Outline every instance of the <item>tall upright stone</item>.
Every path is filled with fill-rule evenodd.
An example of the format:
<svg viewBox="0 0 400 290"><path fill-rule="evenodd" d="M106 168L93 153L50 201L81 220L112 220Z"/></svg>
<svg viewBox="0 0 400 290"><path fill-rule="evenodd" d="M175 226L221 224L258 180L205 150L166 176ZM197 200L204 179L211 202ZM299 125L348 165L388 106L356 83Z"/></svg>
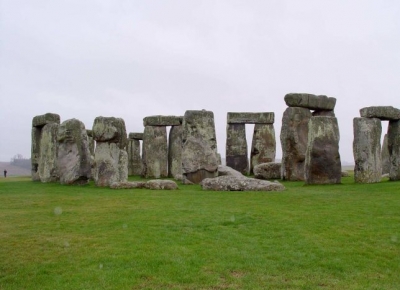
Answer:
<svg viewBox="0 0 400 290"><path fill-rule="evenodd" d="M143 167L141 155L140 151L140 140L143 140L143 133L131 133L129 134L128 143L128 147L127 151L128 155L128 175L142 175L143 171Z"/></svg>
<svg viewBox="0 0 400 290"><path fill-rule="evenodd" d="M70 119L65 121L59 126L57 139L59 144L58 150L57 165L61 184L70 184L68 185L76 184L78 185L87 184L91 176L91 157L87 133L84 124L80 121L76 119Z"/></svg>
<svg viewBox="0 0 400 290"><path fill-rule="evenodd" d="M290 107L285 110L282 119L282 124L280 137L282 148L282 179L292 181L297 181L304 180L304 173L305 155L307 147L308 137L308 123L312 115L308 108Z"/></svg>
<svg viewBox="0 0 400 290"><path fill-rule="evenodd" d="M390 160L390 164L389 179L393 181L395 181L400 180L400 120L395 120L397 121L392 120L394 121L389 121L388 132L388 144Z"/></svg>
<svg viewBox="0 0 400 290"><path fill-rule="evenodd" d="M390 170L390 158L388 142L388 134L385 134L383 140L381 152L382 168L382 174L389 174Z"/></svg>
<svg viewBox="0 0 400 290"><path fill-rule="evenodd" d="M214 116L213 112L204 110L199 111L193 110L189 110L185 112L183 120L183 135L182 162L183 178L195 183L199 183L206 178L216 177L218 173L218 167L217 144L215 129Z"/></svg>
<svg viewBox="0 0 400 290"><path fill-rule="evenodd" d="M354 173L354 179L356 183L373 183L380 182L382 173L381 150L380 142L382 130L381 121L376 118L354 118L353 121L354 138L353 145L353 153L355 162Z"/></svg>
<svg viewBox="0 0 400 290"><path fill-rule="evenodd" d="M315 116L310 119L308 125L308 141L306 153L304 175L306 184L336 184L341 182L341 163L339 151L339 139L340 139L338 123L336 117Z"/></svg>
<svg viewBox="0 0 400 290"><path fill-rule="evenodd" d="M236 123L230 124L228 122L227 127L226 155L226 165L244 174L248 174L249 168L249 164L247 148L247 142L246 137L245 124L240 124Z"/></svg>
<svg viewBox="0 0 400 290"><path fill-rule="evenodd" d="M275 162L276 148L276 143L274 125L272 124L255 124L252 142L251 152L250 169L250 173L254 173L253 172L254 167L260 164L270 162Z"/></svg>
<svg viewBox="0 0 400 290"><path fill-rule="evenodd" d="M182 179L182 136L183 132L182 125L177 126L171 126L169 134L168 158L168 176L177 179Z"/></svg>
<svg viewBox="0 0 400 290"><path fill-rule="evenodd" d="M143 173L144 177L149 178L162 178L168 176L168 152L167 135L166 126L145 126L144 130L143 141Z"/></svg>

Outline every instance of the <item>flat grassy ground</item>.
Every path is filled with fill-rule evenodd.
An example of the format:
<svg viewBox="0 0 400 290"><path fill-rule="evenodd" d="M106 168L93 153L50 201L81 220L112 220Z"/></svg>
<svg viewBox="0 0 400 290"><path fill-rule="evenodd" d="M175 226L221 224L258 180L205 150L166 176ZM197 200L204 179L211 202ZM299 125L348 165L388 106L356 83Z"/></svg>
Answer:
<svg viewBox="0 0 400 290"><path fill-rule="evenodd" d="M200 186L179 185L180 189L175 191L117 190L96 187L92 184L82 187L74 187L33 182L26 178L0 178L0 289L400 289L400 182L382 182L378 184L354 184L352 177L343 178L343 184L326 186L304 186L302 182L283 182L287 189L283 192L216 192L202 191Z"/></svg>

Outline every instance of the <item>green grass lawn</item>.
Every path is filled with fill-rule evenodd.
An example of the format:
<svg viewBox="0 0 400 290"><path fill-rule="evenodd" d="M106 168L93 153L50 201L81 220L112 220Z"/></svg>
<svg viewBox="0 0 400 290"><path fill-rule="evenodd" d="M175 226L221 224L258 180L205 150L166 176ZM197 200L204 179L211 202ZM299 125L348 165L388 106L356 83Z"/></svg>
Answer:
<svg viewBox="0 0 400 290"><path fill-rule="evenodd" d="M82 187L75 187L32 182L27 178L2 178L0 182L0 289L237 289L400 289L400 182L383 182L376 184L354 184L352 177L347 177L341 185L304 186L302 182L283 182L287 189L283 192L218 192L202 191L200 186L179 185L180 190L170 191L136 189L118 190L96 187L92 184Z"/></svg>

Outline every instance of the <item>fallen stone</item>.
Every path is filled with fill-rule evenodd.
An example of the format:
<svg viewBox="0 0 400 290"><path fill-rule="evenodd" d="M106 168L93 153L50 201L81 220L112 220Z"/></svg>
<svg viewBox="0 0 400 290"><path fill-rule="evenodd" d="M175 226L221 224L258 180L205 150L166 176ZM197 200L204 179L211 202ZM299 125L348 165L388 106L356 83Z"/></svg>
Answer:
<svg viewBox="0 0 400 290"><path fill-rule="evenodd" d="M335 106L336 102L336 98L328 97L324 95L317 95L302 93L290 93L285 95L284 99L287 106L292 107L301 107L306 108L312 110L333 110Z"/></svg>
<svg viewBox="0 0 400 290"><path fill-rule="evenodd" d="M228 166L220 165L218 167L218 176L230 176L243 177L244 175L240 172Z"/></svg>
<svg viewBox="0 0 400 290"><path fill-rule="evenodd" d="M377 118L381 120L400 120L400 110L391 106L370 106L372 107L367 107L360 109L360 116L366 118Z"/></svg>
<svg viewBox="0 0 400 290"><path fill-rule="evenodd" d="M182 125L183 116L169 116L157 115L155 116L149 116L144 118L143 120L143 124L145 127L148 126L178 126Z"/></svg>
<svg viewBox="0 0 400 290"><path fill-rule="evenodd" d="M274 113L272 112L262 112L258 113L244 112L228 112L227 115L227 123L230 124L273 124L274 122Z"/></svg>
<svg viewBox="0 0 400 290"><path fill-rule="evenodd" d="M178 189L178 187L176 183L174 181L170 180L148 180L145 185L147 189L156 190L174 190Z"/></svg>
<svg viewBox="0 0 400 290"><path fill-rule="evenodd" d="M254 177L258 179L281 179L281 163L269 162L267 163L263 163L259 164L254 167Z"/></svg>
<svg viewBox="0 0 400 290"><path fill-rule="evenodd" d="M262 180L245 177L227 176L221 176L214 178L206 178L200 183L203 190L222 191L282 191L286 189L281 183L277 182L271 182L266 180Z"/></svg>
<svg viewBox="0 0 400 290"><path fill-rule="evenodd" d="M349 172L345 171L342 171L341 173L341 177L349 177L350 176Z"/></svg>
<svg viewBox="0 0 400 290"><path fill-rule="evenodd" d="M136 188L141 189L146 188L146 182L137 181L131 182L128 181L124 182L113 182L110 186L110 188L115 189L134 189Z"/></svg>

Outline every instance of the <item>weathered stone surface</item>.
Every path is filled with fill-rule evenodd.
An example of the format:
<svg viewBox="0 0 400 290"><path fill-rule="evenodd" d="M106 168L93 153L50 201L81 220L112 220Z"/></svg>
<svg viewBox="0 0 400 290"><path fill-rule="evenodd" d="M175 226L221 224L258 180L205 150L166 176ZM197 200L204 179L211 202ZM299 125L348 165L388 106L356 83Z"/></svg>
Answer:
<svg viewBox="0 0 400 290"><path fill-rule="evenodd" d="M273 124L274 122L274 113L272 112L259 112L255 113L247 112L228 112L227 115L227 123L230 124Z"/></svg>
<svg viewBox="0 0 400 290"><path fill-rule="evenodd" d="M128 175L128 159L127 152L119 147L117 143L98 142L95 151L95 160L94 179L96 186L109 186L115 182L123 182L127 181Z"/></svg>
<svg viewBox="0 0 400 290"><path fill-rule="evenodd" d="M292 93L285 95L284 99L288 107L300 107L307 108L311 110L333 110L335 106L336 102L336 98L328 97L324 95L317 95L302 93Z"/></svg>
<svg viewBox="0 0 400 290"><path fill-rule="evenodd" d="M339 139L340 139L338 123L336 118L332 117L326 117L318 116L310 118L308 125L308 143L306 152L305 167L305 180L306 184L336 184L341 182L341 163L339 151Z"/></svg>
<svg viewBox="0 0 400 290"><path fill-rule="evenodd" d="M32 127L42 127L47 124L53 123L60 124L60 117L58 114L50 113L45 113L47 114L35 116L32 121Z"/></svg>
<svg viewBox="0 0 400 290"><path fill-rule="evenodd" d="M240 172L228 166L219 165L218 168L218 176L230 176L243 177L244 175Z"/></svg>
<svg viewBox="0 0 400 290"><path fill-rule="evenodd" d="M334 110L315 110L312 114L312 116L320 116L335 117L335 115Z"/></svg>
<svg viewBox="0 0 400 290"><path fill-rule="evenodd" d="M286 189L281 183L277 182L271 182L266 180L262 180L250 178L244 176L240 177L234 176L222 176L214 178L206 178L200 183L203 190L222 191L282 191Z"/></svg>
<svg viewBox="0 0 400 290"><path fill-rule="evenodd" d="M146 182L146 187L147 189L156 190L173 190L178 189L178 187L176 183L174 181L170 180L150 180Z"/></svg>
<svg viewBox="0 0 400 290"><path fill-rule="evenodd" d="M353 145L353 153L355 162L354 173L354 179L356 183L373 183L380 182L382 173L381 150L380 142L382 130L381 121L376 118L353 118L353 131L354 136Z"/></svg>
<svg viewBox="0 0 400 290"><path fill-rule="evenodd" d="M216 136L215 131L214 116L213 112L204 110L200 111L192 111L190 110L185 112L183 123L183 134L182 163L183 177L190 180L191 182L198 183L205 178L210 177L215 177L217 173L218 164Z"/></svg>
<svg viewBox="0 0 400 290"><path fill-rule="evenodd" d="M168 176L168 155L167 132L165 126L146 126L144 130L143 147L143 176L147 178L160 178Z"/></svg>
<svg viewBox="0 0 400 290"><path fill-rule="evenodd" d="M276 143L274 125L272 124L256 124L254 127L254 131L253 135L250 161L250 173L252 173L255 166L262 163L271 162L275 162L276 148Z"/></svg>
<svg viewBox="0 0 400 290"><path fill-rule="evenodd" d="M59 180L59 174L57 166L57 151L58 149L57 136L59 124L55 123L49 123L44 126L41 131L40 144L39 146L40 150L38 161L38 170L39 180L42 182L55 182Z"/></svg>
<svg viewBox="0 0 400 290"><path fill-rule="evenodd" d="M281 179L281 163L271 162L267 162L269 163L261 163L254 167L254 177L258 179Z"/></svg>
<svg viewBox="0 0 400 290"><path fill-rule="evenodd" d="M249 168L249 164L247 148L246 133L245 128L245 124L227 124L227 129L226 152L226 165L244 174L248 174Z"/></svg>
<svg viewBox="0 0 400 290"><path fill-rule="evenodd" d="M91 155L89 149L88 138L84 124L80 121L76 119L70 119L63 122L58 128L58 133L57 140L59 144L58 148L57 165L61 184L66 184L70 185L75 184L79 185L86 184L91 176Z"/></svg>
<svg viewBox="0 0 400 290"><path fill-rule="evenodd" d="M182 125L183 117L181 116L169 116L158 115L154 116L149 116L144 118L143 120L143 124L145 127L148 126L178 126Z"/></svg>
<svg viewBox="0 0 400 290"><path fill-rule="evenodd" d="M86 130L87 136L87 140L89 148L90 153L94 158L94 154L95 142L93 138L93 131L91 130Z"/></svg>
<svg viewBox="0 0 400 290"><path fill-rule="evenodd" d="M95 118L92 130L93 132L93 137L96 142L100 142L117 143L119 148L126 150L127 144L127 136L125 124L124 120L120 118L110 117L104 117L100 116Z"/></svg>
<svg viewBox="0 0 400 290"><path fill-rule="evenodd" d="M304 180L304 171L305 153L307 148L308 130L308 122L312 115L308 109L304 108L288 107L283 114L280 138L282 147L282 179L292 181Z"/></svg>
<svg viewBox="0 0 400 290"><path fill-rule="evenodd" d="M393 181L400 180L400 121L389 121L388 132L388 144L390 160L390 164L389 179Z"/></svg>
<svg viewBox="0 0 400 290"><path fill-rule="evenodd" d="M370 118L377 118L381 120L400 120L400 110L391 106L370 106L372 107L367 107L360 109L360 115L361 117Z"/></svg>
<svg viewBox="0 0 400 290"><path fill-rule="evenodd" d="M341 177L349 177L350 176L349 172L345 171L342 171L341 173Z"/></svg>
<svg viewBox="0 0 400 290"><path fill-rule="evenodd" d="M139 189L146 188L146 182L137 181L131 182L127 181L125 182L113 182L110 186L111 189L134 189L138 188Z"/></svg>
<svg viewBox="0 0 400 290"><path fill-rule="evenodd" d="M140 140L134 139L128 139L128 146L127 150L128 156L128 175L142 175L143 169L142 159L140 153Z"/></svg>
<svg viewBox="0 0 400 290"><path fill-rule="evenodd" d="M182 137L183 131L182 126L172 126L169 133L169 137L168 142L169 140L168 153L168 176L170 177L177 178L182 177Z"/></svg>
<svg viewBox="0 0 400 290"><path fill-rule="evenodd" d="M143 135L145 134L141 133L137 133L133 132L134 133L129 133L129 139L142 140L143 140Z"/></svg>
<svg viewBox="0 0 400 290"><path fill-rule="evenodd" d="M382 174L389 174L390 170L390 159L388 141L388 135L386 134L385 133L384 137L381 150L382 169Z"/></svg>

